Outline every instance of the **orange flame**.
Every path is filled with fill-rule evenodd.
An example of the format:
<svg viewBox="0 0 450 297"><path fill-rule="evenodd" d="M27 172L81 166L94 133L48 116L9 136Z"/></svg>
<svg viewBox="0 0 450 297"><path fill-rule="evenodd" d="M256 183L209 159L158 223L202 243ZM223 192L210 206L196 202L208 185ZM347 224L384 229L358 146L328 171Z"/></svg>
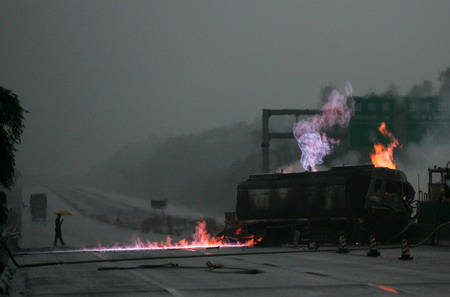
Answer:
<svg viewBox="0 0 450 297"><path fill-rule="evenodd" d="M139 239L135 241L133 245L116 245L112 247L104 247L100 246L97 248L88 248L81 250L84 252L101 252L124 251L160 250L179 249L196 249L215 248L238 247L252 247L262 239L255 240L253 235L247 237L243 242L233 243L229 243L224 236L214 237L207 232L206 224L205 220L197 222L196 231L192 236L192 240L183 239L174 243L171 237L167 235L166 241L156 242L143 242Z"/></svg>
<svg viewBox="0 0 450 297"><path fill-rule="evenodd" d="M393 293L399 293L399 291L394 288L387 286L381 285L377 285L377 289L378 287L379 289Z"/></svg>
<svg viewBox="0 0 450 297"><path fill-rule="evenodd" d="M236 235L241 235L239 234L243 233L243 229L240 227L238 227L235 232Z"/></svg>
<svg viewBox="0 0 450 297"><path fill-rule="evenodd" d="M393 159L393 149L400 145L399 141L393 136L393 134L386 129L386 125L383 121L378 128L381 134L390 138L391 142L388 146L378 143L374 144L374 153L371 153L370 156L373 164L377 167L384 167L392 169L396 169L396 165Z"/></svg>

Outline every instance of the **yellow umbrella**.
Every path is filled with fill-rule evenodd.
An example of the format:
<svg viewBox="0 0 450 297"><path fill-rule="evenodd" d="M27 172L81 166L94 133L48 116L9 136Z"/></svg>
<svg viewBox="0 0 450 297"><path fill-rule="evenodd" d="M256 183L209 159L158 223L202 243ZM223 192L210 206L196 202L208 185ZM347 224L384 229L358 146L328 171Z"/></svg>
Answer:
<svg viewBox="0 0 450 297"><path fill-rule="evenodd" d="M66 210L59 210L55 212L55 214L59 214L63 216L67 216L72 215L72 213Z"/></svg>

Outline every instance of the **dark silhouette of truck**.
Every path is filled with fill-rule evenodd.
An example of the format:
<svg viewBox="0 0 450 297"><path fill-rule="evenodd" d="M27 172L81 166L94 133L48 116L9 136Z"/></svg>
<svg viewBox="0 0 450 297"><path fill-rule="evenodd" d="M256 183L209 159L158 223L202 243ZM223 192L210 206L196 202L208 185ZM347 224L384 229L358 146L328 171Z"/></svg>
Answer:
<svg viewBox="0 0 450 297"><path fill-rule="evenodd" d="M47 203L47 199L46 194L42 193L38 193L36 194L32 194L31 193L29 202L32 221L36 221L41 220L45 222L46 221Z"/></svg>
<svg viewBox="0 0 450 297"><path fill-rule="evenodd" d="M344 234L354 241L367 241L370 234L376 234L378 238L386 240L401 231L409 222L413 210L411 204L414 198L415 191L402 171L383 168L376 168L372 165L334 167L328 171L281 174L274 174L252 175L246 180L240 183L237 188L237 196L236 213L239 227L245 229L247 233L262 237L267 243L283 241L291 242L296 230L301 233L301 237L314 238L324 242L336 242L339 235Z"/></svg>

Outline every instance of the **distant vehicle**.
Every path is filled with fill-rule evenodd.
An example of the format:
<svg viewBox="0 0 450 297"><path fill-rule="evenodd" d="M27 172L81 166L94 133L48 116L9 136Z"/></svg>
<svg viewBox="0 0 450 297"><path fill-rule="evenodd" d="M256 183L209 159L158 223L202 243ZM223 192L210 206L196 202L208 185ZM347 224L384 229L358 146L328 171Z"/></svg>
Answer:
<svg viewBox="0 0 450 297"><path fill-rule="evenodd" d="M167 204L167 200L151 200L151 206L153 209L157 209L162 210L166 208Z"/></svg>
<svg viewBox="0 0 450 297"><path fill-rule="evenodd" d="M46 194L42 193L38 193L36 194L32 194L31 193L29 202L32 219L32 221L36 221L41 220L46 221L47 201L47 199Z"/></svg>

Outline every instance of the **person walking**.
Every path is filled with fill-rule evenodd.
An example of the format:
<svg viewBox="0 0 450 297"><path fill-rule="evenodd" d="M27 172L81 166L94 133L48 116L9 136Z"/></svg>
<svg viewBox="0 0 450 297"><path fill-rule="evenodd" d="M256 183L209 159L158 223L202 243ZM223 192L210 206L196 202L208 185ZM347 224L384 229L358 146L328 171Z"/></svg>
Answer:
<svg viewBox="0 0 450 297"><path fill-rule="evenodd" d="M57 214L57 217L55 221L55 231L54 246L58 246L57 245L58 238L61 244L61 245L65 245L64 241L62 237L61 227L62 223L63 225L64 219L61 219L61 214Z"/></svg>

